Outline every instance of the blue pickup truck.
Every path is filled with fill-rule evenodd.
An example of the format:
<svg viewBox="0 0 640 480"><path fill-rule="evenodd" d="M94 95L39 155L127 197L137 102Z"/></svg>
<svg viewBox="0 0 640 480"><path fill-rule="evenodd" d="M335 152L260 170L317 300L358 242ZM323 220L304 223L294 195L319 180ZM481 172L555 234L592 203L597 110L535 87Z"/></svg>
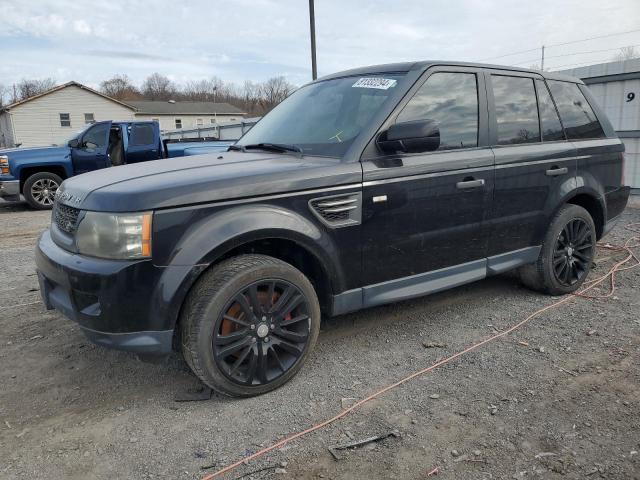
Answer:
<svg viewBox="0 0 640 480"><path fill-rule="evenodd" d="M30 206L36 209L48 209L52 208L55 193L62 181L68 177L103 168L160 159L188 156L226 150L234 142L189 140L176 142L161 139L158 122L125 122L105 121L93 124L75 134L62 146L31 148L17 148L0 150L0 197L9 201L18 201L21 193Z"/></svg>

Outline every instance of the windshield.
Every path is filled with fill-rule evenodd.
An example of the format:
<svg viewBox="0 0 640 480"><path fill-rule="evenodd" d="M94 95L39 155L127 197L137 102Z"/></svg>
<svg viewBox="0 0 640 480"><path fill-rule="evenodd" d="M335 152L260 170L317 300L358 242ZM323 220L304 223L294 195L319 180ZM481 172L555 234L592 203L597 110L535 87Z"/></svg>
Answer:
<svg viewBox="0 0 640 480"><path fill-rule="evenodd" d="M390 75L363 77L349 77L318 82L299 89L277 106L240 139L237 146L245 146L265 143L298 146L304 154L338 157L343 156L351 144L365 126L395 90L402 75L394 74Z"/></svg>

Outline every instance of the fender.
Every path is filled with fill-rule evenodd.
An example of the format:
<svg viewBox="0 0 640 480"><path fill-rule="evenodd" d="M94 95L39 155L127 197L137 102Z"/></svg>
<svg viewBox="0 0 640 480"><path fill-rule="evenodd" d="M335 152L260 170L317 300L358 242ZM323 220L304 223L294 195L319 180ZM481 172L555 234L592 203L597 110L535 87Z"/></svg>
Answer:
<svg viewBox="0 0 640 480"><path fill-rule="evenodd" d="M333 293L345 290L343 268L334 259L338 258L336 245L328 232L300 214L278 206L263 204L251 204L211 211L211 206L188 210L158 211L154 217L154 248L153 258L157 266L167 267L160 283L162 290L161 294L164 299L171 297L169 304L176 307L168 314L175 319L186 295L201 273L230 251L244 244L264 239L281 239L294 242L316 258L330 282ZM161 239L174 237L177 222L187 228L177 241L164 243Z"/></svg>
<svg viewBox="0 0 640 480"><path fill-rule="evenodd" d="M46 170L52 167L61 168L65 173L66 178L74 175L70 151L69 147L45 147L41 148L24 148L8 149L0 151L0 154L8 156L11 174L17 179L21 179L22 169L38 170L39 169Z"/></svg>

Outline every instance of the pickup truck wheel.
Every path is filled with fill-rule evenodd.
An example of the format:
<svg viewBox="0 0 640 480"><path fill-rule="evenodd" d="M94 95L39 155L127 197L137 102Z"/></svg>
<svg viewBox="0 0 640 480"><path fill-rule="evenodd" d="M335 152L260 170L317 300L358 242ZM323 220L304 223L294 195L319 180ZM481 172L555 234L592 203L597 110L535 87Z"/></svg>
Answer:
<svg viewBox="0 0 640 480"><path fill-rule="evenodd" d="M28 204L35 209L42 210L51 209L53 205L56 192L63 180L59 176L49 172L41 172L32 175L27 178L23 187L23 194Z"/></svg>
<svg viewBox="0 0 640 480"><path fill-rule="evenodd" d="M570 204L562 207L552 221L544 240L539 257L536 263L521 268L520 277L525 286L554 295L562 295L576 291L583 283L590 271L595 254L596 240L596 231L593 219L585 209L579 206Z"/></svg>
<svg viewBox="0 0 640 480"><path fill-rule="evenodd" d="M183 355L194 373L207 385L218 392L232 396L247 397L262 394L280 387L296 374L314 347L320 328L320 307L314 288L306 277L294 267L280 260L262 255L242 255L224 261L204 274L190 292L180 320Z"/></svg>

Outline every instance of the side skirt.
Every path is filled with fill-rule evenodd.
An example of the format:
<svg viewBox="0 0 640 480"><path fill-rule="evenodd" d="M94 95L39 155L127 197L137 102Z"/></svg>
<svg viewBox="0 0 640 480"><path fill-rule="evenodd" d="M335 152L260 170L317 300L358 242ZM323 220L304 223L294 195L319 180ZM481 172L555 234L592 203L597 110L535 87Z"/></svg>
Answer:
<svg viewBox="0 0 640 480"><path fill-rule="evenodd" d="M483 259L424 273L380 283L346 291L333 296L332 316L339 315L369 307L410 299L429 294L438 292L511 270L526 264L535 262L538 258L541 246L529 247Z"/></svg>

